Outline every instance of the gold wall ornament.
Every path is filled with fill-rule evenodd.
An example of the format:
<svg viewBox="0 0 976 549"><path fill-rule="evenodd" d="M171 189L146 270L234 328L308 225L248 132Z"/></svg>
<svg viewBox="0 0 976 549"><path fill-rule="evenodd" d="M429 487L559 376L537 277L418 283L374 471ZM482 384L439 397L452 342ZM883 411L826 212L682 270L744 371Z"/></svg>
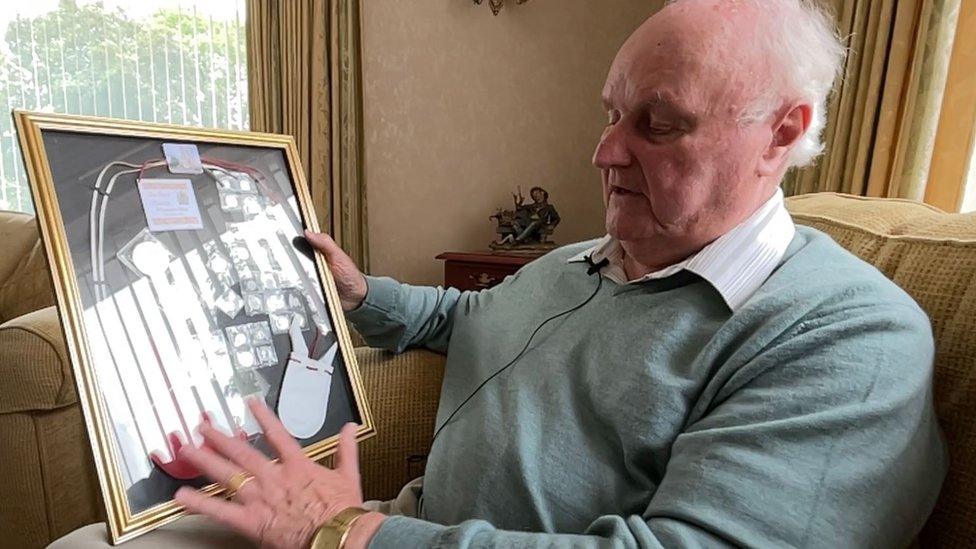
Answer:
<svg viewBox="0 0 976 549"><path fill-rule="evenodd" d="M490 7L496 17L504 6L506 0L488 0L489 7ZM515 0L515 3L519 5L526 3L529 0ZM473 0L476 5L481 5L484 0Z"/></svg>

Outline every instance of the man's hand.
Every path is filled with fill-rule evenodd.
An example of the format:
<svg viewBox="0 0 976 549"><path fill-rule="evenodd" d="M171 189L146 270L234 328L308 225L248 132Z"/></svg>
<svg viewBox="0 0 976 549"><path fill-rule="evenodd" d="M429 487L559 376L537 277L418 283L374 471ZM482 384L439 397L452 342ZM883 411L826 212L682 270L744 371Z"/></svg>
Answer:
<svg viewBox="0 0 976 549"><path fill-rule="evenodd" d="M335 281L343 311L352 311L361 305L366 296L368 288L363 274L354 262L334 241L329 235L322 233L314 233L306 230L305 235L310 244L323 255Z"/></svg>
<svg viewBox="0 0 976 549"><path fill-rule="evenodd" d="M334 469L320 466L305 456L300 446L262 401L250 400L248 406L260 425L268 441L280 458L278 462L270 461L259 451L241 440L227 436L205 423L200 426L200 431L209 446L200 448L184 447L179 454L217 483L226 484L241 472L253 477L242 485L231 501L215 498L188 487L181 488L176 494L175 500L192 512L202 514L249 537L261 547L280 549L306 549L317 529L346 508L363 506L354 424L348 424L342 429ZM347 544L350 548L365 547L385 517L377 513L370 513L361 517L354 525Z"/></svg>

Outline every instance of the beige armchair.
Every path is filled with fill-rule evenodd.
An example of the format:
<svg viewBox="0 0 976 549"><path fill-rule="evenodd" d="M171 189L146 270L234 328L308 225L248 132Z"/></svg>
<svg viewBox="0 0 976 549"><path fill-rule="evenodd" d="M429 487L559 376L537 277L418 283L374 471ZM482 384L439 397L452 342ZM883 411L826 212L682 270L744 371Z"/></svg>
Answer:
<svg viewBox="0 0 976 549"><path fill-rule="evenodd" d="M48 276L31 217L0 212L0 382L0 546L39 547L84 524L101 520L101 505L76 394L48 284ZM914 297L930 315L937 343L935 390L937 409L950 449L950 470L939 502L919 540L922 547L965 547L976 541L976 412L976 214L949 215L913 202L822 194L792 198L787 203L797 222L824 230L847 248L875 266ZM421 474L431 434L443 369L443 357L421 350L395 356L375 350L356 350L379 434L362 445L362 464L367 498L390 498L408 480Z"/></svg>

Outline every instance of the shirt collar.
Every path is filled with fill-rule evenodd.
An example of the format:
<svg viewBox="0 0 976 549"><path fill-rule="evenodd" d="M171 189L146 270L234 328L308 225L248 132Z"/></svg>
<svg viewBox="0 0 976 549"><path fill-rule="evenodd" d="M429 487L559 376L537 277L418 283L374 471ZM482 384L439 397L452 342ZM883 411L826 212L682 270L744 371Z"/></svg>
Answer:
<svg viewBox="0 0 976 549"><path fill-rule="evenodd" d="M623 249L619 241L608 235L601 239L591 248L569 259L569 262L584 262L588 256L596 264L606 258L610 263L601 273L618 284L634 284L668 277L685 269L700 276L708 282L720 293L727 305L733 312L740 308L762 285L783 258L796 230L792 219L785 207L782 191L778 189L774 196L747 219L693 255L678 263L648 274L638 279L628 281L623 266Z"/></svg>

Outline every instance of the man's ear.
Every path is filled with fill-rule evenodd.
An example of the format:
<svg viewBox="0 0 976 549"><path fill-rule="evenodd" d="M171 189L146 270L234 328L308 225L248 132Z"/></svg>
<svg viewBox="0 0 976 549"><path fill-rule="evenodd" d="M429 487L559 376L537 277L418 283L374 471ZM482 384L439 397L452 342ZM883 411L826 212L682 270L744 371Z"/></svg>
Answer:
<svg viewBox="0 0 976 549"><path fill-rule="evenodd" d="M768 146L761 157L759 165L759 176L773 176L779 173L790 152L806 134L812 122L812 106L802 102L784 110L773 127L772 137Z"/></svg>

